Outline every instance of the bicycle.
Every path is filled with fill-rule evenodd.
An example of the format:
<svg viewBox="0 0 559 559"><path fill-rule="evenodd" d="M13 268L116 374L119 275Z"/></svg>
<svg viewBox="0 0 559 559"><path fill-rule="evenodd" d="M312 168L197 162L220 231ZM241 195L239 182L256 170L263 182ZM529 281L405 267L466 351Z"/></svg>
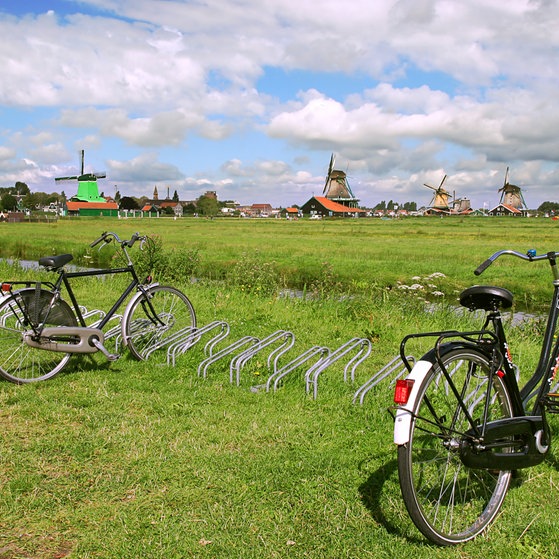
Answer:
<svg viewBox="0 0 559 559"><path fill-rule="evenodd" d="M102 352L109 361L117 360L121 354L110 352L106 346L106 340L113 338L117 352L120 345L126 347L134 358L143 360L194 330L196 326L195 311L188 297L176 288L153 283L150 276L141 282L128 251L138 240L141 247L150 239L135 232L129 240L121 240L115 232L105 232L89 246L94 247L102 243L100 249L114 241L122 252L127 265L113 268L67 271L66 266L74 259L70 253L39 258L39 265L59 276L55 282L6 281L1 283L3 297L0 301L0 376L12 382L20 384L50 379L64 369L72 355ZM79 304L71 284L73 278L98 277L128 273L130 282L108 311L92 324L87 325L85 308ZM127 299L134 292L121 314L116 314ZM71 305L62 298L63 288L68 295ZM120 323L116 326L108 327L115 319Z"/></svg>
<svg viewBox="0 0 559 559"><path fill-rule="evenodd" d="M400 353L408 371L407 377L397 381L394 393L395 411L394 440L398 449L398 474L403 501L414 524L425 537L435 544L446 546L468 541L486 530L495 519L503 503L514 472L519 469L535 466L544 460L550 448L550 430L545 413L559 413L559 393L555 392L559 365L559 339L555 340L559 310L559 275L556 252L538 255L532 250L525 254L510 249L494 253L473 272L478 276L500 256L509 255L531 262L547 260L551 267L554 288L538 363L534 372L521 389L518 383L517 368L513 362L499 311L513 306L513 295L507 289L479 284L464 290L460 296L461 305L471 310L485 310L485 320L481 330L462 332L453 330L409 335L401 341ZM405 345L410 339L431 335L435 340L434 347L412 366L406 359Z"/></svg>

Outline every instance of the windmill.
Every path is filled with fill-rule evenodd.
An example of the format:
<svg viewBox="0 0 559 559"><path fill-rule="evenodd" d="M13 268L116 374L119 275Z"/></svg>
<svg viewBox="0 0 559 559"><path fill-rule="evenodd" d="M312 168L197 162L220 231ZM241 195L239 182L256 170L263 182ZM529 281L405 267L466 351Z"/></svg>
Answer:
<svg viewBox="0 0 559 559"><path fill-rule="evenodd" d="M359 200L356 199L349 185L346 173L343 171L334 169L335 157L332 153L323 192L323 196L330 200L334 201L349 207L357 207Z"/></svg>
<svg viewBox="0 0 559 559"><path fill-rule="evenodd" d="M448 175L444 175L443 179L437 188L430 185L424 183L424 186L434 191L433 197L430 204L429 209L438 212L449 212L450 210L449 198L451 198L451 193L444 189L443 185Z"/></svg>
<svg viewBox="0 0 559 559"><path fill-rule="evenodd" d="M55 182L71 180L78 180L78 193L70 199L73 201L94 202L106 202L106 199L99 195L97 183L97 179L106 178L106 173L84 173L84 150L81 150L81 171L80 175L60 177L55 178Z"/></svg>
<svg viewBox="0 0 559 559"><path fill-rule="evenodd" d="M522 192L520 187L509 183L508 179L509 175L509 167L507 167L503 186L497 191L501 193L500 204L520 210L526 209L527 207L523 197Z"/></svg>

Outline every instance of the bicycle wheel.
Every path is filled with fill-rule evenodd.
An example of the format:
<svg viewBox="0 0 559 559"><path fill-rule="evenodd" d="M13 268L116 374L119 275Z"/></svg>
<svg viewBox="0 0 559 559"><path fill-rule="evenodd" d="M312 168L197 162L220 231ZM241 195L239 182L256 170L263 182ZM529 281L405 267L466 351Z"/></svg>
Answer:
<svg viewBox="0 0 559 559"><path fill-rule="evenodd" d="M398 469L402 496L409 514L417 528L432 542L441 545L450 545L464 542L480 534L494 519L502 504L508 489L511 477L511 471L495 471L467 468L460 459L460 446L465 440L464 434L471 426L436 361L420 386L412 417L409 443L398 446ZM512 417L512 404L507 388L499 376L493 375L492 387L488 385L489 358L483 353L473 348L450 349L442 360L474 421L482 421L487 390L491 389L488 421Z"/></svg>
<svg viewBox="0 0 559 559"><path fill-rule="evenodd" d="M37 291L32 288L18 291L9 297L0 304L0 376L12 382L20 384L45 380L51 378L62 370L70 359L71 354L35 348L26 344L23 338L23 333L30 330L32 324L36 325L45 322L45 326L76 326L77 322L74 314L66 302L59 300L48 311L53 293L43 290Z"/></svg>
<svg viewBox="0 0 559 559"><path fill-rule="evenodd" d="M147 297L141 294L131 301L124 314L122 327L123 338L131 353L137 360L144 360L156 353L166 358L166 351L170 344L184 339L190 331L196 327L196 320L194 308L185 294L173 287L156 285L148 289Z"/></svg>

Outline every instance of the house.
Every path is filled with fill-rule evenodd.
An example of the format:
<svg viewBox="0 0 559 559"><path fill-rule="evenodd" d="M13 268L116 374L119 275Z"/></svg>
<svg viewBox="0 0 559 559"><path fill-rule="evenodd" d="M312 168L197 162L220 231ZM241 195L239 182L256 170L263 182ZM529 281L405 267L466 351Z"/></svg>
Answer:
<svg viewBox="0 0 559 559"><path fill-rule="evenodd" d="M250 210L251 215L257 217L270 217L273 211L273 207L269 204L260 204L256 203L251 205Z"/></svg>
<svg viewBox="0 0 559 559"><path fill-rule="evenodd" d="M119 209L117 202L107 202L75 201L69 200L65 203L64 213L69 216L95 216L118 217Z"/></svg>
<svg viewBox="0 0 559 559"><path fill-rule="evenodd" d="M518 217L526 215L526 212L520 209L510 205L501 203L487 213L490 215L497 216L509 216Z"/></svg>
<svg viewBox="0 0 559 559"><path fill-rule="evenodd" d="M286 218L289 219L296 219L303 216L299 208L293 207L287 207L289 208L282 209L281 212L281 216Z"/></svg>
<svg viewBox="0 0 559 559"><path fill-rule="evenodd" d="M154 217L158 217L159 216L159 212L156 206L152 205L154 204L146 204L141 208L142 216Z"/></svg>
<svg viewBox="0 0 559 559"><path fill-rule="evenodd" d="M321 196L313 196L311 199L301 206L301 211L303 214L312 216L316 215L332 217L364 217L368 215L368 211L366 210L354 207L349 207Z"/></svg>

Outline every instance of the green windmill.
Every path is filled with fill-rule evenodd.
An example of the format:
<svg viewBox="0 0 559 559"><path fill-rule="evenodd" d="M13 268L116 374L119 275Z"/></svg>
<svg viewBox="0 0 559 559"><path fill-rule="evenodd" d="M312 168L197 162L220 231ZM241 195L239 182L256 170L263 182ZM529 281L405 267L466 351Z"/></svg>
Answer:
<svg viewBox="0 0 559 559"><path fill-rule="evenodd" d="M56 182L70 180L78 180L78 193L70 199L71 201L92 202L106 202L105 198L99 195L98 189L97 180L101 178L106 178L106 173L84 173L84 150L81 150L81 174L79 175L54 178Z"/></svg>

